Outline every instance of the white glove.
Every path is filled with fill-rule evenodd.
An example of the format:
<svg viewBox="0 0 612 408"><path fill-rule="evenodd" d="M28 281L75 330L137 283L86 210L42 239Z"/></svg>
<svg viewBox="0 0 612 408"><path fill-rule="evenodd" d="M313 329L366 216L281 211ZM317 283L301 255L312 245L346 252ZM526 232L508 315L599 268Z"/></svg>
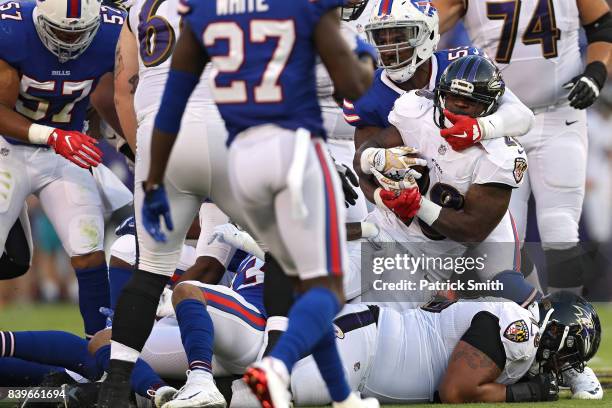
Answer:
<svg viewBox="0 0 612 408"><path fill-rule="evenodd" d="M170 316L175 314L172 302L172 295L173 291L169 287L165 287L160 299L156 313L156 316L159 318Z"/></svg>
<svg viewBox="0 0 612 408"><path fill-rule="evenodd" d="M233 224L228 223L226 224L220 225L214 228L213 232L207 244L211 244L214 240L231 245L235 248L240 249L255 256L263 261L266 255L254 239L246 232L238 230Z"/></svg>
<svg viewBox="0 0 612 408"><path fill-rule="evenodd" d="M371 174L374 168L388 177L401 178L411 171L413 166L427 166L427 161L417 157L409 156L418 154L418 149L407 146L400 146L387 149L379 148L367 148L361 155L360 163L362 171L367 174Z"/></svg>
<svg viewBox="0 0 612 408"><path fill-rule="evenodd" d="M376 169L372 168L372 173L375 177L380 185L384 190L391 191L399 191L414 188L418 188L418 186L415 179L420 179L422 175L413 169L409 169L401 179L396 181L387 177Z"/></svg>

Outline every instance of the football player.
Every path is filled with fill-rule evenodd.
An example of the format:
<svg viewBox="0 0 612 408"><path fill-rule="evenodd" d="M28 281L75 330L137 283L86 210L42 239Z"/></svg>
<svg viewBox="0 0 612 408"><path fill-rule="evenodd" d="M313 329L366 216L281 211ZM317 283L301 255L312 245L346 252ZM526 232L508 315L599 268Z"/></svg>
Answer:
<svg viewBox="0 0 612 408"><path fill-rule="evenodd" d="M601 328L598 316L593 306L580 297L567 292L561 292L546 297L523 308L514 303L492 298L485 298L469 301L432 303L402 314L390 309L351 305L346 306L362 308L354 315L341 316L335 320L338 346L342 355L345 368L364 396L376 396L382 403L395 404L426 403L435 401L447 403L490 402L531 402L557 400L557 379L569 368L583 369L584 363L596 354L601 336ZM309 357L296 366L293 373L292 390L296 405L324 405L329 401Z"/></svg>
<svg viewBox="0 0 612 408"><path fill-rule="evenodd" d="M548 290L573 290L578 294L582 289L582 278L586 260L582 250L578 248L578 226L583 204L586 174L587 136L586 109L596 100L607 78L612 50L612 17L608 4L603 0L590 1L584 0L556 1L490 2L479 0L468 3L461 0L437 0L433 3L439 8L441 32L451 29L461 18L472 42L492 56L503 71L506 82L536 115L535 125L529 133L521 139L530 161L529 178L512 197L511 208L516 219L521 241L525 238L528 202L531 193L535 196L538 227L547 262ZM584 28L588 45L586 51L586 66L583 66L579 45L580 27Z"/></svg>
<svg viewBox="0 0 612 408"><path fill-rule="evenodd" d="M559 2L534 0L508 3L473 1L469 5L461 0L439 0L434 2L440 11L441 30L446 32L461 18L474 45L483 48L500 66L508 83L527 106L535 113L536 121L531 131L521 139L530 162L529 178L512 197L511 210L516 219L521 243L525 237L529 196L533 193L535 199L538 228L545 254L549 291L564 289L581 293L583 284L582 277L590 262L588 255L578 246L579 236L578 231L585 190L587 150L587 136L586 109L597 99L607 78L612 48L612 17L608 4L602 0L593 1L577 0ZM604 396L595 377L580 379L580 386L572 382L575 397L600 399ZM586 67L582 61L579 45L581 25L587 34ZM538 280L532 263L526 272L531 282ZM584 385L598 391L593 393L583 390ZM584 376L570 376L575 381Z"/></svg>
<svg viewBox="0 0 612 408"><path fill-rule="evenodd" d="M520 263L516 233L508 205L512 191L520 185L527 167L526 157L521 146L512 138L498 138L484 141L460 151L455 151L446 139L439 135L440 130L458 115L480 118L494 113L505 88L500 72L490 60L480 55L470 55L459 59L449 65L442 75L433 95L426 91L412 91L400 96L389 116L389 127L368 139L359 149L354 165L360 177L360 184L367 198L376 203L377 207L367 220L378 225L382 234L375 240L382 242L397 242L416 258L423 253L429 256L462 256L466 253L466 244L473 256L487 256L485 265L476 271L481 280L493 279L501 271L519 271ZM447 280L452 270L432 269L420 271L431 281ZM412 165L426 163L429 169L421 176L427 181L419 187L412 176ZM521 275L516 273L520 278L513 284L525 286ZM409 157L408 153L420 153L422 158Z"/></svg>
<svg viewBox="0 0 612 408"><path fill-rule="evenodd" d="M151 168L144 189L146 196L142 212L151 232L157 236L160 215L168 222L170 218L163 181L170 150L176 138L185 106L207 62L211 59L217 69L211 90L228 130L230 183L238 201L244 210L248 226L268 247L287 273L301 278L302 295L291 309L288 328L268 358L248 371L245 377L262 402L285 408L290 403L286 389L293 364L303 355L314 351L336 406L345 407L378 406L375 400L363 401L349 390L336 350L331 322L342 302L341 279L345 256L343 223L344 211L339 196L339 181L326 151L320 109L317 103L314 67L317 51L331 74L336 90L347 97L357 98L366 90L371 78L371 67L359 63L340 35L337 9L345 2L328 0L318 2L269 0L265 2L243 3L244 7L236 8L234 3L220 0L215 10L200 3L181 4L185 16L183 30L174 52L162 103L163 109L158 112L152 138ZM116 392L125 381L136 349L124 346L117 354L109 378L114 385L101 394L101 406L120 406L125 399L125 393Z"/></svg>
<svg viewBox="0 0 612 408"><path fill-rule="evenodd" d="M0 4L0 14L3 28L0 33L0 135L1 158L0 163L0 247L4 248L7 236L22 210L26 197L32 193L36 194L59 236L75 270L79 284L79 306L84 319L86 336L90 336L104 327L104 320L97 311L102 306L108 306L108 284L104 254L102 250L104 225L103 202L93 177L87 170L101 162L101 153L94 140L82 133L86 110L90 101L108 122L117 124L112 98L113 55L120 28L124 18L121 12L108 7L101 7L98 1L47 0L35 2L8 1Z"/></svg>
<svg viewBox="0 0 612 408"><path fill-rule="evenodd" d="M374 84L363 97L357 101L345 100L344 105L345 120L355 127L355 143L357 148L371 135L389 126L388 116L396 99L407 91L423 88L433 90L445 68L454 61L466 55L482 55L483 51L470 47L436 51L439 39L437 10L428 2L412 0L406 1L379 0L365 28L369 41L379 49L379 69L375 72ZM460 115L450 119L453 123L446 129L441 130L440 134L447 139L453 148L459 150L467 147L483 139L518 136L522 135L530 129L533 122L533 114L508 90L499 102L499 110L488 116L477 118Z"/></svg>

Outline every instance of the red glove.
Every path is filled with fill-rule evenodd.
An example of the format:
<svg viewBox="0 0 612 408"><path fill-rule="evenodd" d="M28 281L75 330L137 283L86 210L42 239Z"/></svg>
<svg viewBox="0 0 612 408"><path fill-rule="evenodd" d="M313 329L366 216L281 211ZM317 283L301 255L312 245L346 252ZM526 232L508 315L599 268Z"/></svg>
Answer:
<svg viewBox="0 0 612 408"><path fill-rule="evenodd" d="M457 115L446 109L444 111L444 116L453 123L453 127L446 129L442 129L440 132L441 136L444 137L454 150L459 151L469 147L480 141L484 135L477 119L466 115Z"/></svg>
<svg viewBox="0 0 612 408"><path fill-rule="evenodd" d="M98 142L94 139L83 133L75 131L68 131L55 128L47 140L47 144L53 148L55 152L83 168L88 169L93 166L94 167L101 163L102 157L102 153L99 148L95 146Z"/></svg>
<svg viewBox="0 0 612 408"><path fill-rule="evenodd" d="M397 196L395 191L380 190L380 197L384 205L388 208L399 218L404 222L407 222L415 217L420 207L421 199L421 194L418 188L409 188L401 191Z"/></svg>

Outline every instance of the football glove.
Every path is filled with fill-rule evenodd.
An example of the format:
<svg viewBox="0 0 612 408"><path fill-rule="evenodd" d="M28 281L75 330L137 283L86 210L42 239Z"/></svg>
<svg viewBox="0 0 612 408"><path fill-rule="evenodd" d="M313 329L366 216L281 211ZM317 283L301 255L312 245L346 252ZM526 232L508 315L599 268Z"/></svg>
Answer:
<svg viewBox="0 0 612 408"><path fill-rule="evenodd" d="M418 149L407 146L399 146L387 149L381 148L368 148L363 151L360 160L361 170L366 174L372 174L372 169L375 169L387 177L401 179L412 170L411 167L416 166L426 166L428 161L414 156L418 153Z"/></svg>
<svg viewBox="0 0 612 408"><path fill-rule="evenodd" d="M520 382L515 384L507 385L506 392L506 402L527 402L550 401L554 401L558 400L558 393L559 391L555 375L551 373L542 373L537 375L525 382Z"/></svg>
<svg viewBox="0 0 612 408"><path fill-rule="evenodd" d="M358 195L354 188L359 188L359 183L357 177L349 167L343 164L338 163L334 161L336 168L342 183L342 187L344 195L345 201L345 206L347 207L355 205Z"/></svg>
<svg viewBox="0 0 612 408"><path fill-rule="evenodd" d="M398 218L404 222L408 222L415 217L419 209L422 196L417 186L413 188L405 189L398 193L397 191L389 191L381 189L377 189L374 194L376 203L379 206L389 210L395 214Z"/></svg>
<svg viewBox="0 0 612 408"><path fill-rule="evenodd" d="M607 78L607 71L605 65L599 61L595 61L587 65L584 73L575 77L570 81L563 85L563 88L570 90L568 97L571 106L577 109L585 109L592 105L599 96L601 90Z"/></svg>
<svg viewBox="0 0 612 408"><path fill-rule="evenodd" d="M134 216L130 216L120 223L115 230L115 234L116 236L131 235L136 235L135 219Z"/></svg>
<svg viewBox="0 0 612 408"><path fill-rule="evenodd" d="M99 148L95 146L98 142L94 139L80 132L74 131L68 131L54 128L47 141L47 144L54 149L56 153L64 157L79 166L86 169L97 166L102 160L102 153Z"/></svg>
<svg viewBox="0 0 612 408"><path fill-rule="evenodd" d="M143 181L143 189L145 192L145 196L142 209L142 220L144 228L155 241L162 242L166 242L166 235L161 231L160 216L164 218L167 229L171 231L173 230L173 223L171 217L169 204L163 184L156 185L151 189L148 192Z"/></svg>
<svg viewBox="0 0 612 408"><path fill-rule="evenodd" d="M444 111L444 115L453 125L452 127L440 130L440 134L451 146L454 150L459 151L468 148L483 139L484 133L477 118L473 118L469 116L455 114L446 109Z"/></svg>
<svg viewBox="0 0 612 408"><path fill-rule="evenodd" d="M215 227L211 236L208 242L209 246L214 240L230 245L235 248L242 250L253 255L262 260L266 257L264 252L253 238L246 232L238 230L238 228L232 224L227 223Z"/></svg>
<svg viewBox="0 0 612 408"><path fill-rule="evenodd" d="M415 179L421 178L421 174L416 171L417 170L411 169L405 175L402 179L398 180L392 179L387 177L377 170L373 168L372 173L378 182L381 187L385 190L390 191L400 191L406 189L410 189L418 186Z"/></svg>

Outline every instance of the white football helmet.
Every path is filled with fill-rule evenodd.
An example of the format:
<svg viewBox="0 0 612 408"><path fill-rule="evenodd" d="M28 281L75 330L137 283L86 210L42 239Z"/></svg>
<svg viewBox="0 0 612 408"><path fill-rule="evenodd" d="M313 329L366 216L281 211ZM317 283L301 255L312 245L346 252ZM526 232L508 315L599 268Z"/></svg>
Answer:
<svg viewBox="0 0 612 408"><path fill-rule="evenodd" d="M48 50L58 57L61 63L76 58L86 50L93 40L100 26L100 11L101 5L100 0L38 0L33 15L36 28L39 37Z"/></svg>
<svg viewBox="0 0 612 408"><path fill-rule="evenodd" d="M376 46L379 52L379 65L384 68L391 79L398 83L403 83L412 77L419 66L433 55L440 38L438 12L429 1L407 0L379 0L378 6L374 8L374 12L365 28L369 41Z"/></svg>

